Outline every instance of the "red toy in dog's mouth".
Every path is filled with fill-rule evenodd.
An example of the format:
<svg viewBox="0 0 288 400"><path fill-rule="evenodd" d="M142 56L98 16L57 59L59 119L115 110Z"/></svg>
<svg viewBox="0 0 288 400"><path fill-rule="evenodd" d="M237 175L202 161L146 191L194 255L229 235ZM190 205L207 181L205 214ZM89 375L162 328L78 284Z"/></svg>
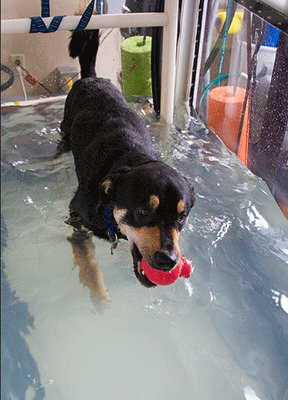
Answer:
<svg viewBox="0 0 288 400"><path fill-rule="evenodd" d="M182 277L182 276L186 278L190 277L192 269L192 261L182 256L179 262L171 271L163 271L152 268L148 265L143 257L140 263L138 260L138 273L143 275L143 274L147 277L149 281L156 285L168 285L174 283L178 277Z"/></svg>
<svg viewBox="0 0 288 400"><path fill-rule="evenodd" d="M167 285L171 284L176 281L177 278L182 276L186 278L190 277L192 269L192 261L184 257L182 257L177 265L173 269L169 271L157 270L149 266L143 257L138 248L134 243L132 251L133 258L134 262L134 271L137 278L142 285L146 287L154 287L157 285Z"/></svg>

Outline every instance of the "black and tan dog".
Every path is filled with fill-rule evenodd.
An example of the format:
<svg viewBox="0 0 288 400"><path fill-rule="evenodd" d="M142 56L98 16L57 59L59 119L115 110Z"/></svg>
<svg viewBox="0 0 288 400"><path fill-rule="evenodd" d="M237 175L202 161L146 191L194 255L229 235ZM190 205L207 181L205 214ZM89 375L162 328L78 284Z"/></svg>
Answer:
<svg viewBox="0 0 288 400"><path fill-rule="evenodd" d="M76 193L70 204L70 216L69 223L76 229L71 239L77 264L84 263L79 259L86 256L86 263L92 262L87 255L93 246L79 239L88 238L83 229L89 230L98 237L116 242L117 238L128 238L133 258L135 273L139 281L147 287L155 286L145 275L140 266L142 256L152 268L168 271L175 267L181 256L178 244L178 238L194 201L194 191L185 179L174 169L159 160L158 152L153 148L148 130L139 116L131 109L121 93L106 79L97 78L95 72L95 62L99 43L98 30L73 33L69 47L71 58L79 57L81 69L81 79L75 82L66 100L64 118L61 127L63 137L59 145L59 151L72 150L74 157L79 186ZM98 271L94 274L97 281Z"/></svg>

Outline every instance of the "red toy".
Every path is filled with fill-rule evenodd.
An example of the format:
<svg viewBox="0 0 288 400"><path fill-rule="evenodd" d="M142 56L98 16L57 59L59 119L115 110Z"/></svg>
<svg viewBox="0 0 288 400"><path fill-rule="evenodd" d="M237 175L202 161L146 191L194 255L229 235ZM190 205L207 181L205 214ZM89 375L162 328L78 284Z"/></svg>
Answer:
<svg viewBox="0 0 288 400"><path fill-rule="evenodd" d="M181 257L180 262L175 266L173 270L167 272L163 271L157 270L149 266L143 258L141 262L141 268L144 272L149 280L155 284L160 285L167 285L171 284L175 282L177 278L182 276L186 278L190 277L192 268L192 261L191 261L184 257Z"/></svg>

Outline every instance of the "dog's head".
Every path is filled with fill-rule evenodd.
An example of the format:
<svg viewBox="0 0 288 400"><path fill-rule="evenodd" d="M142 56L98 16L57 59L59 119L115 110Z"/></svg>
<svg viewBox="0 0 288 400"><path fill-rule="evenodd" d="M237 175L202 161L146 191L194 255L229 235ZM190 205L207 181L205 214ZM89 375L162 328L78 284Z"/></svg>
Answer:
<svg viewBox="0 0 288 400"><path fill-rule="evenodd" d="M158 270L169 271L175 267L180 260L181 252L178 243L179 235L185 224L188 214L194 203L194 191L185 178L174 169L161 162L155 162L136 167L124 167L116 173L109 176L101 183L101 193L103 202L112 204L114 218L122 234L128 238L133 258L135 273L140 282L145 286L155 286L145 275L140 266L141 261L143 257L150 266Z"/></svg>

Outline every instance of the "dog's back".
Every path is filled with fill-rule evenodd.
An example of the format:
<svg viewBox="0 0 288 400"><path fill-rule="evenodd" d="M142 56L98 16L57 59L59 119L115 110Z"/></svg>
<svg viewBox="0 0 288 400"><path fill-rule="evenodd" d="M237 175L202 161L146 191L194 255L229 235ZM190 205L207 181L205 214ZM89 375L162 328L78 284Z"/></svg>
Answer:
<svg viewBox="0 0 288 400"><path fill-rule="evenodd" d="M130 146L141 153L147 153L151 156L155 157L156 153L152 146L150 136L145 124L142 119L133 112L121 93L109 80L96 77L95 66L96 58L99 45L99 31L93 31L73 32L69 46L69 50L70 56L74 58L79 57L79 61L81 70L81 79L75 82L67 97L64 113L64 118L61 124L61 130L63 134L62 140L58 147L59 153L66 151L72 150L76 163L84 150L92 141L95 147L100 148L105 137L105 147L117 150L117 156L121 150L121 146L125 146L124 152L131 151Z"/></svg>

